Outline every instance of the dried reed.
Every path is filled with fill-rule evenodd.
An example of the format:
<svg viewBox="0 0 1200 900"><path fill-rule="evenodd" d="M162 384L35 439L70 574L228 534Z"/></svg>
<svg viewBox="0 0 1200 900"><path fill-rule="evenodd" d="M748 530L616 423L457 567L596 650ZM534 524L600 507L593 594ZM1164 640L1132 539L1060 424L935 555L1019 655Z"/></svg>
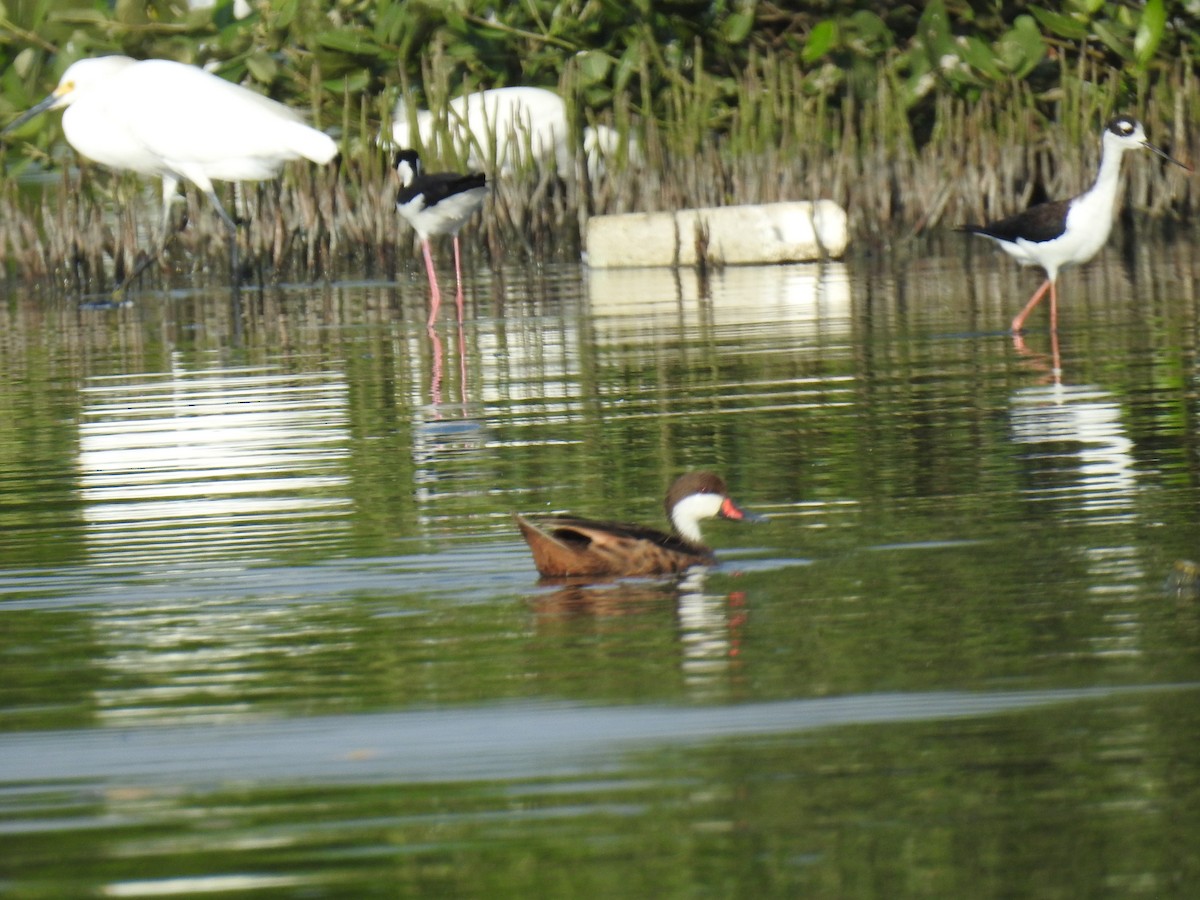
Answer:
<svg viewBox="0 0 1200 900"><path fill-rule="evenodd" d="M635 124L625 104L601 120L626 135L635 133L641 153L612 159L604 176L589 184L581 152L571 172L533 165L496 179L480 225L463 233L468 250L494 259L513 252L536 259L577 259L587 215L825 197L844 205L857 237L882 241L940 226L1007 213L1042 198L1068 196L1086 186L1098 162L1100 125L1117 110L1122 87L1118 75L1096 70L1087 61L1061 62L1060 88L1040 97L1020 83L967 102L947 94L934 101L928 134L918 137L901 100L901 86L884 76L865 97L829 90L821 77L777 56L755 57L729 97L711 80L676 79L663 104L664 116ZM347 102L343 117L344 147L340 161L325 168L294 164L279 181L244 187L236 196L243 256L253 280L395 279L401 269L416 265L415 242L393 211L394 177L372 122L390 130L388 110ZM10 277L85 294L113 288L158 239L157 187L83 165L40 191L0 185L0 248ZM225 229L201 196L187 192L186 221L161 264L143 275L145 286L172 283L173 273L190 279L228 279ZM1136 110L1152 139L1185 161L1196 155L1186 123L1197 118L1200 96L1186 60L1137 99ZM1146 157L1127 167L1127 208L1152 216L1185 217L1195 211L1198 196L1187 174Z"/></svg>

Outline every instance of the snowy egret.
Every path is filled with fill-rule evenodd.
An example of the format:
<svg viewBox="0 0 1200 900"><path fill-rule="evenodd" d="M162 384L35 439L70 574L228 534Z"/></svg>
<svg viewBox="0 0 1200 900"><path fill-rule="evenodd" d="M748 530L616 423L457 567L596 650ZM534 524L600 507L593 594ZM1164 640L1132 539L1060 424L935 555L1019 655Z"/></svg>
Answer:
<svg viewBox="0 0 1200 900"><path fill-rule="evenodd" d="M67 68L53 92L3 130L8 133L43 111L65 107L62 126L67 140L82 156L106 166L162 178L164 245L168 231L171 201L181 180L190 181L203 191L230 231L232 267L237 280L236 225L216 196L212 180L235 181L260 180L275 177L286 161L302 157L322 165L335 157L338 147L328 135L304 123L296 113L277 102L191 65L163 59L135 60L121 55L79 60Z"/></svg>
<svg viewBox="0 0 1200 900"><path fill-rule="evenodd" d="M479 173L423 173L420 157L415 150L402 150L396 154L396 168L401 184L397 199L397 210L412 226L421 239L431 293L431 308L428 324L433 326L440 303L440 294L430 248L430 237L449 234L453 236L459 322L463 319L463 295L459 231L469 218L482 207L487 191L485 174Z"/></svg>
<svg viewBox="0 0 1200 900"><path fill-rule="evenodd" d="M507 174L529 161L545 162L553 158L560 173L568 172L573 164L573 149L570 142L565 101L549 89L525 86L512 86L485 90L458 97L448 102L446 118L447 131L456 147L466 151L468 163L473 168L492 168ZM407 101L401 97L393 113L393 140L400 148L414 145L413 123L423 148L436 149L438 134L438 119L430 110L415 109L410 123ZM620 148L621 138L614 129L602 125L583 129L583 143L590 179L595 180L604 172L604 158L613 156ZM636 158L637 144L630 139L629 155Z"/></svg>
<svg viewBox="0 0 1200 900"><path fill-rule="evenodd" d="M1022 265L1037 265L1045 270L1046 279L1011 323L1011 331L1019 334L1027 316L1049 289L1051 330L1055 332L1057 325L1056 279L1060 268L1089 261L1103 246L1111 230L1122 158L1126 151L1145 148L1186 169L1191 169L1148 142L1142 124L1130 116L1118 116L1108 123L1102 137L1102 152L1098 176L1090 189L1071 199L1039 204L1008 218L983 225L966 225L958 229L990 238Z"/></svg>

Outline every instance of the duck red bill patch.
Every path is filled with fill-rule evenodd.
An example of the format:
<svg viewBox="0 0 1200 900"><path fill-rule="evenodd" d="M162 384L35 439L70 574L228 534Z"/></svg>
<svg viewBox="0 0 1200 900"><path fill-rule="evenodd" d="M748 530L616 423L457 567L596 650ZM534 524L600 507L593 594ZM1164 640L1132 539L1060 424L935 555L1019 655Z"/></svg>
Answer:
<svg viewBox="0 0 1200 900"><path fill-rule="evenodd" d="M733 520L742 520L745 516L744 511L737 507L731 498L726 497L721 506L719 513L722 517Z"/></svg>

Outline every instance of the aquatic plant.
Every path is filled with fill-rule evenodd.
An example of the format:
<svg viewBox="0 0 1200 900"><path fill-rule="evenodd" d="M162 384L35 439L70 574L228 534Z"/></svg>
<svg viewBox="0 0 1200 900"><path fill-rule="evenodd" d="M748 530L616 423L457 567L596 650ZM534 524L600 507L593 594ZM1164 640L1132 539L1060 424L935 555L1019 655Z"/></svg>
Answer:
<svg viewBox="0 0 1200 900"><path fill-rule="evenodd" d="M535 2L495 7L482 2L377 4L266 0L241 19L232 1L184 14L171 4L118 4L110 11L50 1L11 9L0 53L9 63L0 82L0 121L35 102L74 57L110 52L215 63L218 71L302 109L339 139L343 157L337 170L292 166L281 182L250 186L243 194L244 250L260 279L375 273L389 277L412 260L411 234L398 225L391 201L395 187L379 137L390 133L391 106L404 90L436 109L461 90L519 82L559 88L577 132L591 122L636 135L641 155L617 154L604 177L591 183L581 163L562 172L532 166L497 180L480 225L463 235L477 253L523 252L533 257L575 257L590 214L829 196L846 207L857 235L888 240L896 233L1011 211L1026 201L1078 191L1096 164L1099 127L1115 110L1136 110L1155 141L1185 160L1193 155L1186 123L1200 113L1190 55L1181 52L1195 23L1185 9L1167 20L1160 0L1133 9L1092 0L1071 0L1052 11L1018 3L984 14L957 0L893 6L879 14L834 1L815 14L762 2ZM10 272L84 290L103 288L131 269L154 221L154 203L138 181L82 165L77 179L70 175L0 188L0 248ZM1135 211L1184 217L1196 207L1190 180L1150 164L1129 166L1128 200ZM27 127L4 150L10 175L65 167L72 159L53 115ZM170 265L193 276L222 272L218 223L189 197L188 218ZM112 199L132 193L146 202L116 205Z"/></svg>

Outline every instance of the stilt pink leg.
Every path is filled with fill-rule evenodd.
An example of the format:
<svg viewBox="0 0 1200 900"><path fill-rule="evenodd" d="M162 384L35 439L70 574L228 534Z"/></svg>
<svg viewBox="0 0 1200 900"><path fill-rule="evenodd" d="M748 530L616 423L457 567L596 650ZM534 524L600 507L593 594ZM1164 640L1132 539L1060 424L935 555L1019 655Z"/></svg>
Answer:
<svg viewBox="0 0 1200 900"><path fill-rule="evenodd" d="M465 414L465 406L467 399L466 387L467 381L467 370L465 354L465 339L464 330L460 319L457 330L460 367L460 400L464 407L464 416Z"/></svg>
<svg viewBox="0 0 1200 900"><path fill-rule="evenodd" d="M1057 335L1057 308L1056 285L1056 281L1051 281L1050 294L1050 322L1052 334Z"/></svg>
<svg viewBox="0 0 1200 900"><path fill-rule="evenodd" d="M1052 292L1052 299L1054 295L1053 290L1055 282L1052 278L1048 278L1035 293L1023 309L1012 321L1011 329L1014 333L1022 330L1023 324L1027 316L1042 298L1049 288Z"/></svg>
<svg viewBox="0 0 1200 900"><path fill-rule="evenodd" d="M462 324L464 320L464 297L459 238L456 233L453 237L453 245L457 288L456 297L458 318L458 322Z"/></svg>
<svg viewBox="0 0 1200 900"><path fill-rule="evenodd" d="M432 326L436 319L440 303L440 294L428 239L422 240L424 257L427 269L427 274L431 290L431 308L428 321L428 325Z"/></svg>

